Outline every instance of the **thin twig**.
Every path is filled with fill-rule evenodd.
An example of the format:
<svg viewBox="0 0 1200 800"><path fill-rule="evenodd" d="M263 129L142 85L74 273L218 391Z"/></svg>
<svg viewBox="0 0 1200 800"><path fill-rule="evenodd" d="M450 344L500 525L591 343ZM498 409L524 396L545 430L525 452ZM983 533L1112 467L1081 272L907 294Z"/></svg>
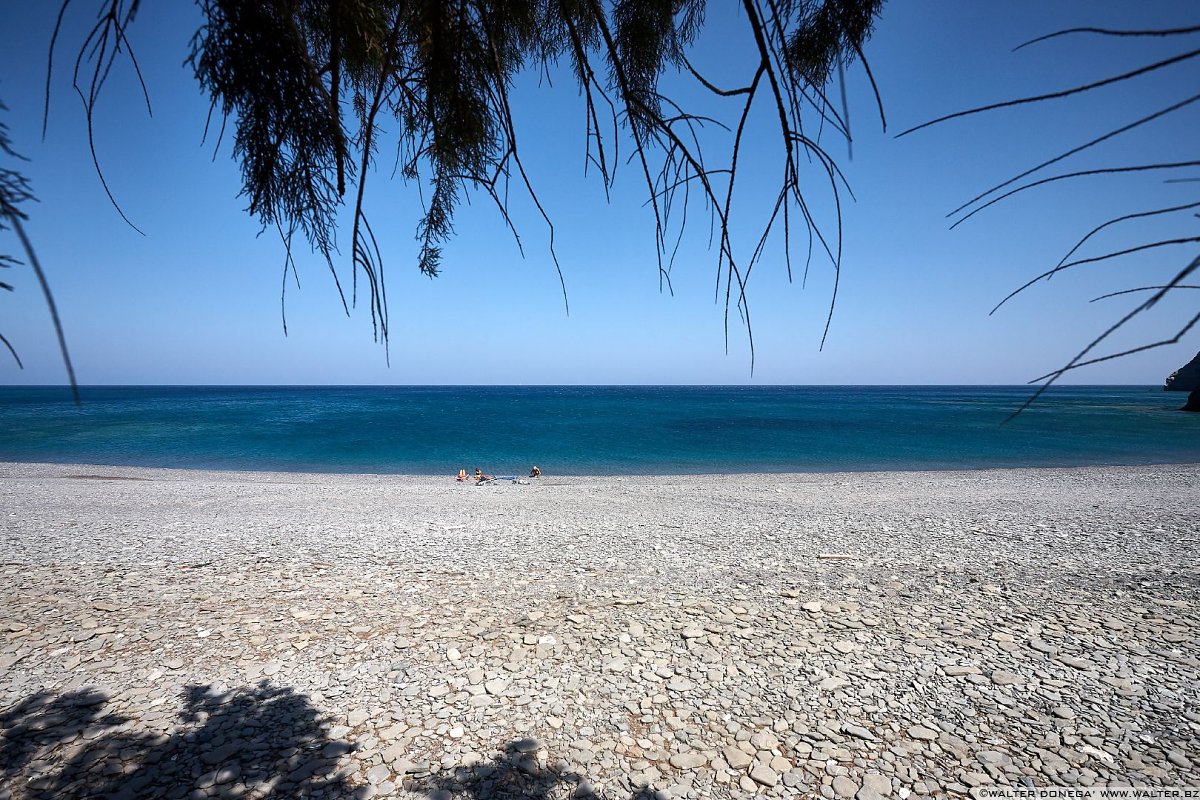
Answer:
<svg viewBox="0 0 1200 800"><path fill-rule="evenodd" d="M0 343L4 344L16 362L19 369L23 369L23 364L17 352L6 337L2 334L0 334Z"/></svg>
<svg viewBox="0 0 1200 800"><path fill-rule="evenodd" d="M1186 238L1160 241L1112 252L1099 256L1078 260L1057 266L1043 273L1028 281L1005 297L989 312L989 316L993 314L1011 299L1043 278L1047 278L1060 270L1089 263L1093 263L1151 249L1180 244L1200 242L1200 237Z"/></svg>
<svg viewBox="0 0 1200 800"><path fill-rule="evenodd" d="M1114 292L1102 295L1091 300L1088 302L1093 303L1105 299L1127 294L1146 291L1165 289L1169 290L1182 289L1200 289L1200 285L1179 284L1174 286L1168 286L1162 285L1141 287Z"/></svg>
<svg viewBox="0 0 1200 800"><path fill-rule="evenodd" d="M1077 242L1075 246L1070 249L1046 278L1052 277L1054 273L1061 269L1071 256L1093 236L1108 227L1129 220L1156 216L1194 208L1200 206L1200 202L1149 211L1132 213L1109 220L1095 227Z"/></svg>
<svg viewBox="0 0 1200 800"><path fill-rule="evenodd" d="M1082 33L1103 35L1117 37L1161 37L1190 34L1200 32L1200 25L1182 28L1142 30L1119 30L1094 27L1080 27L1061 30L1029 40L1013 48L1013 53L1029 46L1059 37Z"/></svg>
<svg viewBox="0 0 1200 800"><path fill-rule="evenodd" d="M25 251L28 261L38 280L52 318L64 364L67 372L73 398L76 405L81 405L80 395L72 362L70 357L57 307L47 280L31 243L17 213L8 213L10 223L17 234Z"/></svg>
<svg viewBox="0 0 1200 800"><path fill-rule="evenodd" d="M1130 79L1192 59L1200 55L1200 49L1186 52L1158 62L1124 73L1087 84L1056 92L996 103L946 115L918 125L897 134L897 139L919 130L950 120L993 110L1066 97L1085 92Z"/></svg>
<svg viewBox="0 0 1200 800"><path fill-rule="evenodd" d="M1176 111L1200 100L1200 93L1154 113L1140 118L1133 122L1113 130L1045 161L1001 183L996 185L977 195L945 215L951 217L987 196L1028 176L1046 167L1070 157L1117 136Z"/></svg>
<svg viewBox="0 0 1200 800"><path fill-rule="evenodd" d="M1200 314L1196 315L1172 338L1133 348L1117 353L1085 361L1084 357L1097 346L1135 317L1152 307L1174 287L1178 285L1200 266L1200 256L1193 260L1167 284L1155 292L1153 296L1133 309L1095 338L1064 366L1054 371L1031 380L1030 383L1045 381L1022 405L1007 418L1006 422L1010 421L1032 405L1057 379L1070 370L1121 357L1177 342L1189 330L1200 320Z"/></svg>
<svg viewBox="0 0 1200 800"><path fill-rule="evenodd" d="M1003 194L976 208L951 225L950 230L955 228L985 209L1019 193L1051 183L1074 178L1091 176L1140 172L1196 166L1200 166L1200 161L1184 161L1186 162L1162 163L1122 167L1103 168L1073 172L1050 177L1023 185Z"/></svg>

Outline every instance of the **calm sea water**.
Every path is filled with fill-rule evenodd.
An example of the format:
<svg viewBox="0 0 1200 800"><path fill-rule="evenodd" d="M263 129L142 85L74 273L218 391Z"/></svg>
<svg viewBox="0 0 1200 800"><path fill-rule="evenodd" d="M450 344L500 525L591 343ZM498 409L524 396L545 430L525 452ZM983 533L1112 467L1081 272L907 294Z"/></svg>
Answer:
<svg viewBox="0 0 1200 800"><path fill-rule="evenodd" d="M1177 412L1186 396L1149 387L1057 387L1010 423L1004 420L1031 392L1026 387L84 387L82 407L75 407L63 388L0 387L0 460L254 470L451 474L478 466L494 474L524 474L536 463L548 474L650 474L959 468L1200 462L1200 415Z"/></svg>

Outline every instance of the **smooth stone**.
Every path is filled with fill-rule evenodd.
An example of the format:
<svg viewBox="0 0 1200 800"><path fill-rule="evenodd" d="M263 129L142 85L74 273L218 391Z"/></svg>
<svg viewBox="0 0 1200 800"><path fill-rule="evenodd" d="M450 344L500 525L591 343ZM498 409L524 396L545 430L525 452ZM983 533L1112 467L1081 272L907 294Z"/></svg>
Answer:
<svg viewBox="0 0 1200 800"><path fill-rule="evenodd" d="M867 729L859 725L847 724L842 724L842 732L848 734L857 738L869 741L873 741L876 737Z"/></svg>
<svg viewBox="0 0 1200 800"><path fill-rule="evenodd" d="M881 773L875 772L867 772L862 776L863 786L863 790L868 790L880 797L886 797L890 795L892 790L892 783L890 779Z"/></svg>
<svg viewBox="0 0 1200 800"><path fill-rule="evenodd" d="M767 766L759 763L750 770L749 776L755 783L770 787L774 787L779 781L779 776Z"/></svg>
<svg viewBox="0 0 1200 800"><path fill-rule="evenodd" d="M217 765L227 761L240 751L243 747L242 742L229 742L213 749L205 751L201 753L201 759L205 764L212 765Z"/></svg>
<svg viewBox="0 0 1200 800"><path fill-rule="evenodd" d="M1002 752L994 750L981 750L976 753L976 758L980 763L996 765L1007 765L1012 764L1012 759L1006 754Z"/></svg>
<svg viewBox="0 0 1200 800"><path fill-rule="evenodd" d="M961 775L961 780L969 787L975 787L985 785L992 782L991 778L987 775L977 772L968 772Z"/></svg>
<svg viewBox="0 0 1200 800"><path fill-rule="evenodd" d="M765 731L761 731L752 735L749 741L752 746L757 750L771 750L776 749L779 745L778 739L771 733Z"/></svg>
<svg viewBox="0 0 1200 800"><path fill-rule="evenodd" d="M352 746L345 742L337 741L333 741L325 745L321 751L322 756L328 758L336 758L352 751Z"/></svg>
<svg viewBox="0 0 1200 800"><path fill-rule="evenodd" d="M678 753L671 756L669 762L672 766L678 769L695 769L702 766L707 763L707 758L700 753L692 752L686 753Z"/></svg>
<svg viewBox="0 0 1200 800"><path fill-rule="evenodd" d="M730 767L736 770L746 769L753 761L753 757L736 747L728 746L721 752Z"/></svg>
<svg viewBox="0 0 1200 800"><path fill-rule="evenodd" d="M908 728L908 734L911 738L919 740L932 741L938 738L938 732L921 725L916 725Z"/></svg>
<svg viewBox="0 0 1200 800"><path fill-rule="evenodd" d="M1082 671L1093 669L1096 666L1091 662L1085 659L1069 656L1059 656L1057 660L1066 665Z"/></svg>
<svg viewBox="0 0 1200 800"><path fill-rule="evenodd" d="M838 775L833 778L832 784L832 788L835 794L841 798L853 798L860 788L858 784L846 775Z"/></svg>
<svg viewBox="0 0 1200 800"><path fill-rule="evenodd" d="M534 753L541 749L543 745L540 740L533 738L524 738L513 743L513 749L522 754L529 754Z"/></svg>

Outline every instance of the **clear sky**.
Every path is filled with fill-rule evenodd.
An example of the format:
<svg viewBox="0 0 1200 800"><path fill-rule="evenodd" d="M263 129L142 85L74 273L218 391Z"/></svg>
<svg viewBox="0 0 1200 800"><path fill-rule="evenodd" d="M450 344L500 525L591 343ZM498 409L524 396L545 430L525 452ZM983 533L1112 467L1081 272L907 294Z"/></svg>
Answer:
<svg viewBox="0 0 1200 800"><path fill-rule="evenodd" d="M883 96L890 128L883 133L860 66L848 72L854 160L833 136L822 141L840 159L857 200L846 205L842 283L828 342L818 350L833 281L829 263L815 261L806 286L788 282L778 245L755 271L749 289L758 358L752 376L744 331L734 320L726 355L720 303L713 303L716 257L699 214L676 259L673 296L659 291L651 218L636 169L624 166L609 204L597 179L583 177L584 108L567 73L555 74L552 88L529 74L515 87L517 122L528 167L551 216L572 310L566 315L544 228L527 201L514 200L514 215L524 236L524 259L484 197L460 210L439 279L429 280L416 272L417 187L388 179L387 159L374 178L369 207L386 259L392 326L391 367L373 341L366 307L346 318L323 260L306 254L299 258L301 289L288 288L286 338L279 318L283 249L243 212L238 170L226 145L217 154L200 140L208 107L184 61L200 14L190 2L146 2L130 33L154 104L148 118L127 63L116 66L96 115L96 148L113 192L145 237L125 226L109 203L91 165L82 108L70 85L69 65L90 20L87 2L73 3L55 69L48 136L40 134L46 54L58 2L0 0L0 100L38 198L28 226L55 292L81 384L628 384L1019 383L1055 368L1137 302L1133 295L1088 303L1105 292L1164 282L1196 254L1182 246L1085 266L1036 286L990 318L987 311L1008 292L1053 265L1091 227L1120 214L1194 202L1200 182L1164 184L1162 174L1083 180L1027 193L948 231L947 212L983 190L1057 154L1190 95L1199 84L1197 60L1088 96L958 120L896 140L894 133L947 112L1088 82L1197 47L1198 36L1161 41L1074 36L1012 52L1021 41L1068 26L1139 28L1198 24L1197 5L1178 2L979 2L892 0L866 50ZM61 383L65 378L48 316L30 272L8 270L17 292L0 296L0 327L26 362L24 371L0 357L0 384ZM1067 162L1063 169L1195 159L1199 103ZM749 251L770 197L778 136L765 103L752 115L734 232L740 247ZM712 2L697 57L702 69L731 83L747 62L748 31L735 3ZM1179 344L1079 371L1071 382L1156 384L1200 349L1196 331ZM1189 213L1108 230L1079 255L1097 255L1158 236L1196 236L1197 222ZM1113 342L1126 347L1171 334L1194 312L1200 292L1179 292ZM829 195L814 177L810 200L828 223ZM0 251L16 252L16 241L6 233Z"/></svg>

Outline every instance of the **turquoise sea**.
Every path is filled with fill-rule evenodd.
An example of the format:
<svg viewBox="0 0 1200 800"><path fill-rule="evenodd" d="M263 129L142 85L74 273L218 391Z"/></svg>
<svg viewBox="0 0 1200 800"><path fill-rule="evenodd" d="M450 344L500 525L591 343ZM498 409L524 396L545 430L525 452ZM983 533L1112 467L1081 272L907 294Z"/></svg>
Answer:
<svg viewBox="0 0 1200 800"><path fill-rule="evenodd" d="M63 387L0 387L0 460L218 469L396 473L452 475L460 468L502 475L524 474L536 463L547 474L647 474L930 469L1200 462L1200 415L1178 412L1186 395L1149 386L1055 387L1012 421L1004 421L1032 393L1030 387L538 387L83 387L83 406L75 407Z"/></svg>

